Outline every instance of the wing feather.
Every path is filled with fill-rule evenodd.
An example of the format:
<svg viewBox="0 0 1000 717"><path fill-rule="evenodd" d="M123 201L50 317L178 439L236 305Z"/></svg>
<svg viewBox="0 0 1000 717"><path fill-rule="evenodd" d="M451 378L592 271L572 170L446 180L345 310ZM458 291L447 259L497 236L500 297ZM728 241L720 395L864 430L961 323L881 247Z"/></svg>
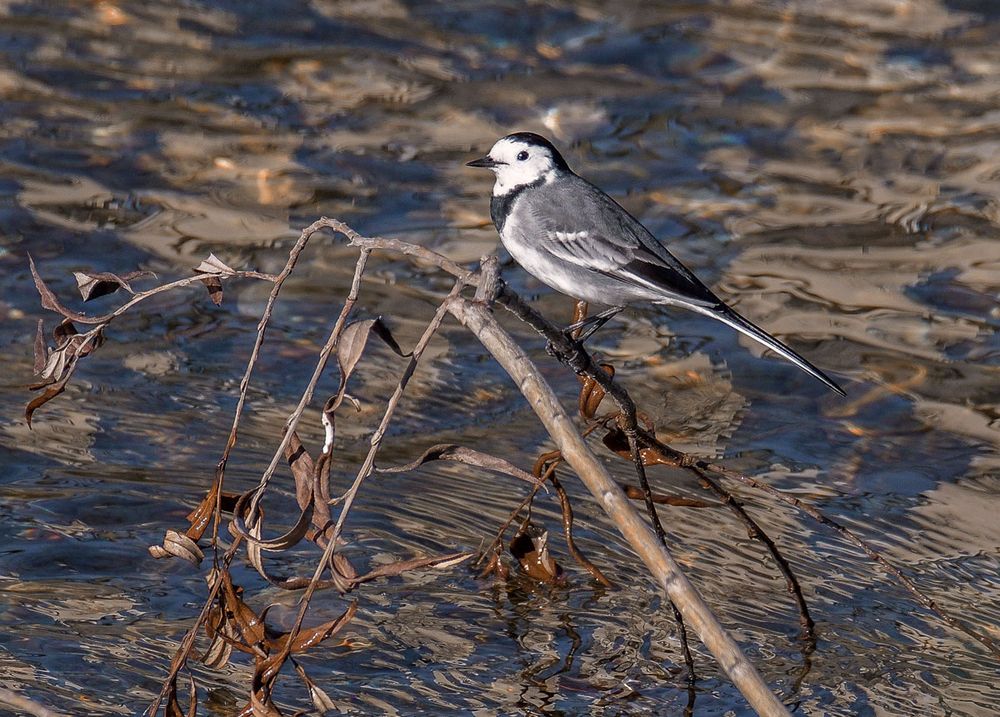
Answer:
<svg viewBox="0 0 1000 717"><path fill-rule="evenodd" d="M537 229L537 247L564 261L632 285L638 285L662 296L664 302L690 304L708 307L718 305L721 301L633 217L604 192L579 177L574 177L573 185L562 189L556 196L550 188L546 201L538 202L531 216Z"/></svg>

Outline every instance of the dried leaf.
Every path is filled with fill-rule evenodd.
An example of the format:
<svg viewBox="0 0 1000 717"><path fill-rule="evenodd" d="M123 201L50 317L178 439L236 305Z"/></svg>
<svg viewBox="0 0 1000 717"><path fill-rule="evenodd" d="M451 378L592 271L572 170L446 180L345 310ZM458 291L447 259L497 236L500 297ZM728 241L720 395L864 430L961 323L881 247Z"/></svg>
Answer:
<svg viewBox="0 0 1000 717"><path fill-rule="evenodd" d="M294 476L296 485L296 499L300 508L304 510L312 500L312 528L307 530L306 537L317 542L320 547L325 547L327 541L323 532L331 528L331 514L329 504L329 479L330 455L321 455L319 462L315 463L300 441L294 431L285 450L285 455Z"/></svg>
<svg viewBox="0 0 1000 717"><path fill-rule="evenodd" d="M237 504L242 494L228 491L223 491L219 499L219 507L222 512L234 513Z"/></svg>
<svg viewBox="0 0 1000 717"><path fill-rule="evenodd" d="M391 333L387 325L383 322L381 317L378 317L372 325L371 330L395 353L399 356L405 358L411 356L413 352L404 353L399 345Z"/></svg>
<svg viewBox="0 0 1000 717"><path fill-rule="evenodd" d="M221 305L223 298L223 287L220 279L215 276L202 279L202 282L206 287L212 302L216 305Z"/></svg>
<svg viewBox="0 0 1000 717"><path fill-rule="evenodd" d="M341 378L341 385L344 385L354 369L362 354L367 342L371 328L378 319L369 319L351 323L343 331L338 342L337 357Z"/></svg>
<svg viewBox="0 0 1000 717"><path fill-rule="evenodd" d="M246 646L253 648L260 654L266 654L266 633L264 624L255 611L250 608L242 599L227 570L222 575L222 588L220 592L220 599L224 600L223 610L232 616L234 624Z"/></svg>
<svg viewBox="0 0 1000 717"><path fill-rule="evenodd" d="M373 332L400 357L407 357L412 354L403 352L380 316L379 317L374 319L361 320L353 322L344 329L339 340L337 350L337 358L341 376L341 389L345 385L347 380L352 373L364 350L370 334Z"/></svg>
<svg viewBox="0 0 1000 717"><path fill-rule="evenodd" d="M235 641L237 637L230 622L223 619L221 609L214 607L205 624L206 631L211 641L208 647L200 658L204 665L213 668L218 668L227 664L231 656L233 648L231 642Z"/></svg>
<svg viewBox="0 0 1000 717"><path fill-rule="evenodd" d="M227 597L225 591L220 591L217 599L219 603L211 609L205 622L206 633L212 641L206 654L202 656L202 660L208 665L210 661L225 662L231 653L232 649L236 649L242 652L255 655L261 654L261 650L245 643L242 639L234 623L232 614L227 605ZM242 592L240 588L235 588L238 598Z"/></svg>
<svg viewBox="0 0 1000 717"><path fill-rule="evenodd" d="M580 376L581 388L578 400L578 409L580 414L588 420L594 417L605 395L604 389L588 376ZM613 365L603 362L600 366L609 376L613 378L615 374L615 369Z"/></svg>
<svg viewBox="0 0 1000 717"><path fill-rule="evenodd" d="M304 508L308 504L312 491L311 483L313 478L314 464L313 459L301 442L296 432L293 432L285 449L285 458L289 465L296 483L296 498L300 508Z"/></svg>
<svg viewBox="0 0 1000 717"><path fill-rule="evenodd" d="M29 264L36 288L40 295L42 307L57 312L66 318L86 323L88 322L88 317L68 309L63 306L55 295L47 286L42 279L30 254L28 254Z"/></svg>
<svg viewBox="0 0 1000 717"><path fill-rule="evenodd" d="M354 600L342 614L333 620L312 628L301 629L291 641L290 650L291 654L300 654L330 637L340 631L355 615L358 603ZM289 637L288 633L284 633L278 637L269 641L273 653L277 653L283 649Z"/></svg>
<svg viewBox="0 0 1000 717"><path fill-rule="evenodd" d="M321 689L310 679L300 664L294 660L292 660L293 665L309 692L311 700L315 709L322 715L338 709L336 703Z"/></svg>
<svg viewBox="0 0 1000 717"><path fill-rule="evenodd" d="M197 697L197 689L195 680L192 674L188 673L189 683L189 702L188 711L186 717L196 717L197 713L197 706L198 702Z"/></svg>
<svg viewBox="0 0 1000 717"><path fill-rule="evenodd" d="M529 577L544 582L554 582L560 579L562 575L562 569L549 554L547 543L548 537L548 532L528 525L514 537L509 546L510 552L517 560L521 568Z"/></svg>
<svg viewBox="0 0 1000 717"><path fill-rule="evenodd" d="M55 327L53 331L53 338L55 339L57 346L65 346L67 341L72 337L80 334L70 319L64 319L60 324Z"/></svg>
<svg viewBox="0 0 1000 717"><path fill-rule="evenodd" d="M197 709L197 693L196 684L192 675L188 672L189 686L189 703L187 713L181 711L177 696L177 691L176 676L174 677L169 686L165 708L165 716L171 717L195 717Z"/></svg>
<svg viewBox="0 0 1000 717"><path fill-rule="evenodd" d="M473 557L474 553L456 553L447 555L412 559L390 563L379 567L353 580L355 585L362 584L381 577L392 577L397 576L408 570L425 568L446 569L459 564Z"/></svg>
<svg viewBox="0 0 1000 717"><path fill-rule="evenodd" d="M94 273L88 272L74 272L80 294L85 302L116 292L119 288L123 288L130 294L136 294L128 282L143 276L156 276L150 271L133 271L121 276L107 272Z"/></svg>
<svg viewBox="0 0 1000 717"><path fill-rule="evenodd" d="M245 514L249 507L256 490L252 490L243 494L237 502L235 510L233 525L238 534L260 549L275 552L284 551L294 546L304 538L311 521L314 501L310 500L305 508L301 511L298 519L291 529L279 537L267 540L263 540L253 534L253 529L248 529L245 523ZM254 525L260 527L259 515L257 520L253 521Z"/></svg>
<svg viewBox="0 0 1000 717"><path fill-rule="evenodd" d="M252 717L283 717L282 713L276 707L270 697L270 687L269 684L266 688L262 686L251 689L251 700L250 704ZM246 710L244 710L239 714L246 714Z"/></svg>
<svg viewBox="0 0 1000 717"><path fill-rule="evenodd" d="M631 452L626 435L618 428L614 428L605 435L602 440L605 446L622 457L631 460ZM660 465L676 466L680 465L676 457L669 455L654 447L647 446L640 449L640 455L645 466Z"/></svg>
<svg viewBox="0 0 1000 717"><path fill-rule="evenodd" d="M445 460L458 462L505 474L542 487L548 490L536 476L515 466L504 459L472 449L453 444L438 444L429 448L417 459L403 466L375 469L380 473L399 473L411 471L428 462L436 460Z"/></svg>
<svg viewBox="0 0 1000 717"><path fill-rule="evenodd" d="M574 516L569 496L553 470L549 478L559 498L562 512L562 519L564 534L568 550L577 562L593 576L595 580L609 588L613 587L612 583L603 573L597 565L587 558L577 546L573 534L573 526ZM561 463L561 452L559 458Z"/></svg>
<svg viewBox="0 0 1000 717"><path fill-rule="evenodd" d="M186 535L171 529L166 531L162 546L150 546L149 551L154 558L163 558L169 556L177 557L186 560L196 566L204 559L204 554L195 541Z"/></svg>
<svg viewBox="0 0 1000 717"><path fill-rule="evenodd" d="M209 257L201 262L194 270L195 272L208 274L229 275L236 273L234 269L229 266L216 257L214 253L210 253Z"/></svg>
<svg viewBox="0 0 1000 717"><path fill-rule="evenodd" d="M38 408L62 393L76 368L79 358L86 356L102 344L104 340L102 328L98 328L85 334L80 334L69 318L65 318L52 332L58 346L49 352L40 333L42 327L40 321L35 341L35 371L41 380L29 385L30 390L46 389L43 394L32 399L25 408L25 418L30 428L33 413Z"/></svg>
<svg viewBox="0 0 1000 717"><path fill-rule="evenodd" d="M44 338L44 320L38 319L36 334L34 344L34 374L37 375L41 374L46 364L47 355L47 347Z"/></svg>
<svg viewBox="0 0 1000 717"><path fill-rule="evenodd" d="M337 575L353 583L357 576L357 572L353 565L348 558L341 553L335 553L332 558L333 568Z"/></svg>
<svg viewBox="0 0 1000 717"><path fill-rule="evenodd" d="M68 373L63 380L45 390L44 393L36 397L29 402L25 409L25 419L30 429L31 426L33 413L38 408L62 393L65 389L65 386L68 381L69 375Z"/></svg>
<svg viewBox="0 0 1000 717"><path fill-rule="evenodd" d="M212 486L197 507L186 516L191 525L186 532L187 536L193 540L199 540L203 535L215 511L221 477L222 465L216 468L216 475Z"/></svg>
<svg viewBox="0 0 1000 717"><path fill-rule="evenodd" d="M100 329L95 332L84 334L79 334L72 322L66 319L57 326L53 333L58 347L48 352L45 364L39 373L42 380L28 386L33 391L68 378L67 374L72 373L79 358L89 355L96 348L103 344L103 334Z"/></svg>

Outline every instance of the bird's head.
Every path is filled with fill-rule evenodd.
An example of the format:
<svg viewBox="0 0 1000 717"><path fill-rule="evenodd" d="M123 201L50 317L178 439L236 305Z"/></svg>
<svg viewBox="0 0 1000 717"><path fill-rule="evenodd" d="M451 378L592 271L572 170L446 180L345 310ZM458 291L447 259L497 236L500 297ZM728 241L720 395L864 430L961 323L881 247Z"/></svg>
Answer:
<svg viewBox="0 0 1000 717"><path fill-rule="evenodd" d="M497 141L487 155L479 159L468 162L466 166L492 169L496 176L496 183L494 187L494 195L503 195L521 186L552 180L561 172L571 171L557 149L545 137L529 132L518 132L504 137Z"/></svg>

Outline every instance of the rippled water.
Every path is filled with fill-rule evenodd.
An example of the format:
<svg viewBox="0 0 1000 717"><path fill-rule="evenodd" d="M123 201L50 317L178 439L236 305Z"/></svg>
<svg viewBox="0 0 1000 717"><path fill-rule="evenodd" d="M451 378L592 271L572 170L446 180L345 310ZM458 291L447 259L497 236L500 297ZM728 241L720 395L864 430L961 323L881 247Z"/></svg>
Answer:
<svg viewBox="0 0 1000 717"><path fill-rule="evenodd" d="M297 230L322 214L344 218L363 233L400 236L472 262L497 244L488 217L489 178L461 165L511 129L535 129L556 138L574 167L614 194L724 297L847 383L846 401L703 318L636 311L609 325L595 339L672 444L726 461L810 501L871 540L939 602L985 633L1000 636L1000 471L998 404L1000 249L1000 12L986 0L521 4L362 2L0 2L0 334L7 369L0 380L0 450L3 456L0 683L72 714L135 714L147 705L204 596L203 578L188 566L149 559L145 548L178 524L208 484L232 416L233 398L268 287L233 284L221 309L196 292L170 294L114 325L107 345L83 363L67 394L40 411L30 432L22 419L38 305L25 258L30 251L55 290L70 300L74 270L154 270L163 278L180 276L212 250L231 265L277 271ZM636 561L576 482L566 481L576 498L579 543L621 587L600 590L561 552L556 505L547 501L536 510L570 576L566 588L478 580L471 572L416 573L364 587L349 634L355 647L320 649L304 660L311 675L346 711L405 714L423 711L632 714L679 712L687 701L672 619ZM673 508L666 515L676 553L771 683L804 714L995 714L997 663L977 644L946 627L843 540L759 494L740 494L792 561L817 622L818 647L806 661L797 641L797 614L771 561L726 512ZM383 462L408 460L436 441L484 445L527 466L547 444L520 396L463 331L451 324L434 344L392 431ZM358 564L479 547L524 493L511 480L433 467L369 484L348 527ZM326 239L312 247L290 283L250 399L252 411L228 479L237 488L255 483L350 281L354 253ZM385 313L402 343L412 346L447 284L392 258L378 258L361 296L364 313ZM356 422L343 421L340 482L355 468L400 365L388 351L360 370L353 391L364 405ZM243 704L251 667L239 659L221 671L201 670L206 714L231 715ZM745 714L744 702L699 646L696 714ZM290 620L297 596L261 587L247 568L236 574L277 622ZM504 275L547 311L568 316L569 304L511 266ZM568 401L577 386L523 330L520 335ZM653 475L660 490L701 497L691 477L664 471ZM308 702L290 677L277 696L287 706ZM343 603L331 595L316 602L316 618L338 614ZM316 413L309 413L308 439L320 434ZM624 480L628 465L608 464Z"/></svg>

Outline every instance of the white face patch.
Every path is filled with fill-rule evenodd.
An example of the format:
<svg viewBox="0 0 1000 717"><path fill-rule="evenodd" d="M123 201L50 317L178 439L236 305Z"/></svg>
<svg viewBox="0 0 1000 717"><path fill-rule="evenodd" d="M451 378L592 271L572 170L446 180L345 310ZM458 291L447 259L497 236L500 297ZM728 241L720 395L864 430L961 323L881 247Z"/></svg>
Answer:
<svg viewBox="0 0 1000 717"><path fill-rule="evenodd" d="M554 176L555 164L548 148L505 138L498 141L489 152L489 157L500 164L492 168L496 176L496 181L493 191L494 196L501 196L520 186L533 183L543 178L549 182Z"/></svg>

